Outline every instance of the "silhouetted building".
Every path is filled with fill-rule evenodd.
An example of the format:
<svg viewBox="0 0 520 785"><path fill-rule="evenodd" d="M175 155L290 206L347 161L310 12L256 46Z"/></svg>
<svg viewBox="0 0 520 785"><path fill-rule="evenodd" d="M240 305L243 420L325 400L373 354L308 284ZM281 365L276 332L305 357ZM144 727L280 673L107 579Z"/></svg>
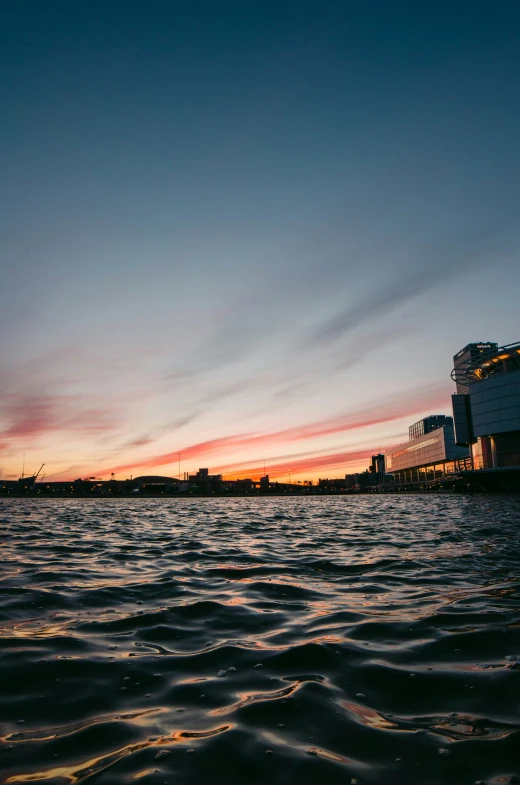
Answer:
<svg viewBox="0 0 520 785"><path fill-rule="evenodd" d="M208 468L202 468L194 475L189 475L188 480L190 484L203 484L209 482L217 482L222 480L222 474L214 475L210 475Z"/></svg>
<svg viewBox="0 0 520 785"><path fill-rule="evenodd" d="M374 490L379 484L379 474L367 470L363 472L355 474L355 490L365 491L369 489Z"/></svg>
<svg viewBox="0 0 520 785"><path fill-rule="evenodd" d="M147 494L154 494L169 493L180 490L180 482L178 479L164 476L150 475L152 476L139 476L130 481L131 483L133 492L137 492Z"/></svg>
<svg viewBox="0 0 520 785"><path fill-rule="evenodd" d="M244 479L237 479L235 482L235 486L237 490L244 491L251 491L256 487L254 481L249 478Z"/></svg>
<svg viewBox="0 0 520 785"><path fill-rule="evenodd" d="M222 474L210 475L208 468L200 468L196 474L187 476L189 485L204 492L217 491L221 490L222 484Z"/></svg>
<svg viewBox="0 0 520 785"><path fill-rule="evenodd" d="M319 479L318 484L318 490L329 492L334 491L345 491L347 488L347 484L346 479L330 479L327 478L323 479Z"/></svg>
<svg viewBox="0 0 520 785"><path fill-rule="evenodd" d="M384 454L372 455L371 462L369 469L369 472L378 475L383 475L385 471L385 458Z"/></svg>
<svg viewBox="0 0 520 785"><path fill-rule="evenodd" d="M455 436L456 445L469 447L475 440L472 420L470 398L469 394L457 393L452 396L452 407L454 420Z"/></svg>
<svg viewBox="0 0 520 785"><path fill-rule="evenodd" d="M15 480L0 480L0 493L5 493L16 492L19 488L18 482Z"/></svg>
<svg viewBox="0 0 520 785"><path fill-rule="evenodd" d="M19 478L18 481L18 486L20 490L29 490L34 489L35 485L35 476L27 476L29 477Z"/></svg>

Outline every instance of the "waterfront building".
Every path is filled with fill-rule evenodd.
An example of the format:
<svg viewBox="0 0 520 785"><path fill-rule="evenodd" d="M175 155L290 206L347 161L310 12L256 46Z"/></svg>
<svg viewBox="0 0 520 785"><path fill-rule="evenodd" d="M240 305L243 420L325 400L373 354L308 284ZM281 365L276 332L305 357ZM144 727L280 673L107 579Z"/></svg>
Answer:
<svg viewBox="0 0 520 785"><path fill-rule="evenodd" d="M520 468L520 342L500 347L496 344L482 344L491 348L479 352L464 363L456 363L451 375L457 385L457 393L452 397L457 445L466 444L471 447L473 469L499 470Z"/></svg>
<svg viewBox="0 0 520 785"><path fill-rule="evenodd" d="M245 478L243 479L238 479L234 481L234 486L236 490L245 491L252 491L256 488L256 484L254 480L250 478Z"/></svg>
<svg viewBox="0 0 520 785"><path fill-rule="evenodd" d="M369 472L378 475L384 475L385 469L385 458L384 454L381 453L371 456L371 461L370 465L368 469Z"/></svg>
<svg viewBox="0 0 520 785"><path fill-rule="evenodd" d="M220 490L223 478L221 474L215 475L210 475L208 468L199 468L198 472L194 475L188 475L188 484L193 487L206 491L213 490L211 491Z"/></svg>
<svg viewBox="0 0 520 785"><path fill-rule="evenodd" d="M178 479L170 477L153 475L154 476L139 476L130 481L133 487L133 492L147 493L151 494L170 493L174 491L178 491L180 486L180 482Z"/></svg>
<svg viewBox="0 0 520 785"><path fill-rule="evenodd" d="M443 424L389 450L385 454L386 472L392 474L396 484L407 484L411 483L424 484L430 483L445 476L470 467L469 450L465 447L457 445L455 441L453 418L439 415L433 415L425 418L423 422L434 422L437 417L443 417Z"/></svg>
<svg viewBox="0 0 520 785"><path fill-rule="evenodd" d="M332 479L326 478L320 478L318 481L318 490L326 492L342 492L351 488L354 488L355 484L348 482L349 475L346 475L345 479L336 478Z"/></svg>
<svg viewBox="0 0 520 785"><path fill-rule="evenodd" d="M441 427L447 424L452 418L445 415L429 415L409 427L409 440L415 439Z"/></svg>
<svg viewBox="0 0 520 785"><path fill-rule="evenodd" d="M457 390L457 394L469 394L468 385L464 377L464 371L470 367L475 362L484 354L498 350L498 344L491 342L480 342L478 343L470 343L458 352L453 358L454 370L458 373Z"/></svg>
<svg viewBox="0 0 520 785"><path fill-rule="evenodd" d="M354 475L355 478L354 489L358 491L364 491L375 490L384 480L385 476L384 471L382 474L373 472L369 469Z"/></svg>

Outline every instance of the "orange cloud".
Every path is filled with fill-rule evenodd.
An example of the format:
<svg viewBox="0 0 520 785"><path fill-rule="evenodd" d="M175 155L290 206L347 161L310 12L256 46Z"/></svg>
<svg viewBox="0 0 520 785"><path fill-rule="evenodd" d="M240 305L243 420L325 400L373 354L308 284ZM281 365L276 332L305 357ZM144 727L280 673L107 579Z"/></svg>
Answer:
<svg viewBox="0 0 520 785"><path fill-rule="evenodd" d="M339 471L345 474L345 467L351 465L355 468L360 467L366 468L367 461L374 451L366 448L358 450L347 451L331 454L325 454L292 460L286 460L270 463L266 463L265 472L273 479L281 477L286 477L289 473L293 476L305 474L307 478L314 478L319 471ZM264 467L252 466L246 462L245 464L230 464L218 467L214 472L225 474L230 479L248 478L258 480L264 473ZM247 465L251 468L242 468Z"/></svg>
<svg viewBox="0 0 520 785"><path fill-rule="evenodd" d="M450 388L445 383L417 389L375 402L353 413L342 415L308 424L264 433L246 433L221 437L187 446L174 451L136 460L107 469L97 470L97 473L113 472L117 474L137 469L148 469L178 462L179 452L184 460L220 455L233 451L245 449L258 450L283 444L307 440L387 423L428 411L433 411L441 407L445 408L449 400ZM364 451L363 456L369 454Z"/></svg>

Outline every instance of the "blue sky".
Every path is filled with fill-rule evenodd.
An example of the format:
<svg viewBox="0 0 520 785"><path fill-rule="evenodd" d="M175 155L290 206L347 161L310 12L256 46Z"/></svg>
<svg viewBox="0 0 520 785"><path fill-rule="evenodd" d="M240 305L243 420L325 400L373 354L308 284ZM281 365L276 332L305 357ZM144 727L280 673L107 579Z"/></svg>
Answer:
<svg viewBox="0 0 520 785"><path fill-rule="evenodd" d="M0 103L2 110L0 248L0 475L18 476L24 451L31 467L45 461L49 477L140 473L178 474L170 456L182 452L184 471L206 464L231 476L263 470L302 477L338 476L366 463L365 455L403 439L409 423L428 413L449 412L451 356L473 340L518 341L519 242L519 11L515 3L315 2L24 2L4 3L0 31Z"/></svg>

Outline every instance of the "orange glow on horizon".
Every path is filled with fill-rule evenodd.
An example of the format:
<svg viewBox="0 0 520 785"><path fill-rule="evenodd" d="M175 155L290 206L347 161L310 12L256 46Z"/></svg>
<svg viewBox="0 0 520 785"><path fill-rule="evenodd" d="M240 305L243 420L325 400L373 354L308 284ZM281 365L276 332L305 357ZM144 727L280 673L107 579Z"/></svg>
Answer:
<svg viewBox="0 0 520 785"><path fill-rule="evenodd" d="M207 465L209 459L244 450L259 452L259 448L277 447L391 423L438 407L449 402L449 388L443 384L397 395L386 402L376 401L349 414L337 416L298 426L263 433L247 432L202 441L174 451L116 465L106 469L89 470L87 474L98 476L111 474L138 473L149 474L151 469L166 466L177 466L180 452L184 466L186 461L204 460ZM368 445L366 449L334 454L336 458L326 454L313 458L290 461L271 462L266 468L266 473L275 477L290 473L314 480L318 478L320 471L337 470L344 473L345 464L349 463L353 471L366 467L364 461L378 450ZM261 461L252 458L248 463L252 469L243 469L244 463L222 464L212 469L212 473L225 473L228 480L245 478L258 479L264 474L262 467L253 468Z"/></svg>
<svg viewBox="0 0 520 785"><path fill-rule="evenodd" d="M288 481L290 475L296 482L315 481L321 478L342 478L346 474L365 470L370 456L402 440L390 436L384 426L414 417L447 404L450 391L445 384L408 390L385 399L376 400L350 412L296 426L263 432L247 431L196 441L172 451L139 456L139 450L151 446L153 439L129 441L125 442L133 460L111 465L105 468L71 456L67 466L63 461L52 471L50 460L46 461L48 482L56 481L71 482L78 478L96 477L106 479L113 473L118 480L144 475L158 474L180 478L179 453L181 457L183 472L195 473L200 466L210 466L210 474L221 474L228 480L252 478L256 482L266 473L274 481ZM343 435L347 436L343 444L334 446L333 438ZM356 443L349 444L349 433L360 433ZM20 470L14 474L12 470L4 480L19 478ZM377 435L377 426L381 426L382 433ZM294 451L295 445L301 446L300 451ZM373 429L365 434L365 429Z"/></svg>

